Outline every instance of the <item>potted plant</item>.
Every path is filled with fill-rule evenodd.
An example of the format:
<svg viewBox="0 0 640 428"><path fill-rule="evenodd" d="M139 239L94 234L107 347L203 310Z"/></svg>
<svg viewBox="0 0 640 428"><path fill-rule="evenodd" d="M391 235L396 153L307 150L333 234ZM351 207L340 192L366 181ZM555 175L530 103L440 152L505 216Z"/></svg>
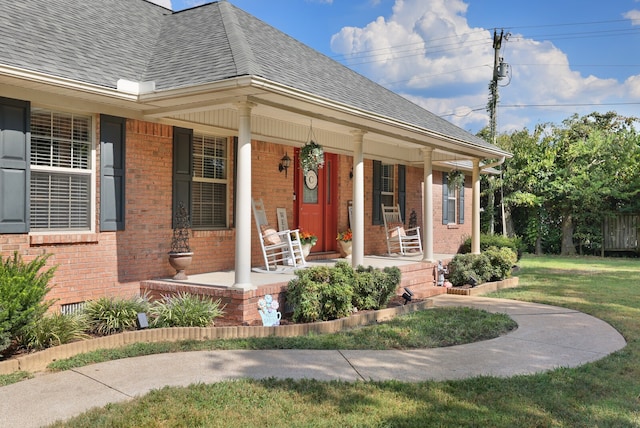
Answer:
<svg viewBox="0 0 640 428"><path fill-rule="evenodd" d="M300 243L301 241L304 256L306 259L310 253L311 248L317 243L318 237L312 233L307 231L302 231L299 233Z"/></svg>
<svg viewBox="0 0 640 428"><path fill-rule="evenodd" d="M303 146L300 150L300 165L304 173L305 173L311 170L316 170L323 167L324 163L324 151L322 146L316 143L312 140L311 140Z"/></svg>
<svg viewBox="0 0 640 428"><path fill-rule="evenodd" d="M336 238L339 244L342 257L351 257L352 251L352 232L350 228L345 231L339 232Z"/></svg>
<svg viewBox="0 0 640 428"><path fill-rule="evenodd" d="M458 170L454 170L448 173L448 185L456 189L464 185L465 179L465 175L462 171Z"/></svg>
<svg viewBox="0 0 640 428"><path fill-rule="evenodd" d="M169 262L176 272L172 279L180 280L184 280L188 278L184 271L191 265L193 253L189 245L190 223L188 214L183 202L181 200L178 205L178 209L176 213L171 244L171 249L169 253Z"/></svg>

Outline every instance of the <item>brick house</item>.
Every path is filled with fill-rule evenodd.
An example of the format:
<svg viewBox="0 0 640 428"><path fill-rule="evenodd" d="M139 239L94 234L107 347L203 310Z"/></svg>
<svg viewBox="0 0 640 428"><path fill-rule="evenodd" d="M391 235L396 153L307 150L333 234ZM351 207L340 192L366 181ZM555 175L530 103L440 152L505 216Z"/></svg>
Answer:
<svg viewBox="0 0 640 428"><path fill-rule="evenodd" d="M289 226L312 231L320 237L314 252L327 255L336 251L335 233L351 226L354 233L353 265L361 263L364 255L385 253L386 247L379 203L399 204L406 222L414 211L423 231L424 261L433 261L434 253L455 253L463 238L473 236L473 248L479 250L479 175L509 154L442 119L317 52L223 0L176 13L143 0L116 0L89 2L85 0L27 0L3 4L0 19L0 249L3 257L18 251L27 259L50 253L49 264L58 266L50 296L62 307L106 295L138 294L141 281L172 276L167 257L177 203L186 202L193 225L191 245L195 254L189 273L235 270L235 287L246 291L256 287L250 282L250 269L263 261L251 210L251 197L263 199L275 224L275 208L285 208ZM298 164L299 148L311 139L325 147L325 167L317 171L317 187L309 188ZM457 190L447 184L447 174L454 169L466 171L465 185ZM293 160L289 169L279 168L285 154Z"/></svg>

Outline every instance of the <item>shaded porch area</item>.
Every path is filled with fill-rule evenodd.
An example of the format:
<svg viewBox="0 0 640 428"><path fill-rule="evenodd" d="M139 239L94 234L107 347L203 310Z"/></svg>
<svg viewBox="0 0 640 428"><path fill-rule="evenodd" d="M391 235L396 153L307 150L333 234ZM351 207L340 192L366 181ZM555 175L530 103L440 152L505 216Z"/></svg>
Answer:
<svg viewBox="0 0 640 428"><path fill-rule="evenodd" d="M146 293L151 299L158 299L165 295L171 295L183 292L211 297L215 300L220 299L225 308L225 315L220 322L248 325L261 325L257 304L259 299L270 293L279 303L282 314L293 311L286 303L286 289L290 280L296 277L293 269L284 269L274 273L251 272L250 280L256 289L244 289L234 288L235 274L234 270L213 272L189 275L187 280L174 280L169 278L141 281L140 286L141 293ZM435 286L437 260L435 263L422 261L422 254L403 256L375 255L365 256L362 265L366 267L371 266L375 268L398 267L401 272L401 281L396 294L401 296L405 286L414 293L414 299L422 299L446 293L446 288ZM327 255L312 255L306 266L332 265L345 258L333 258L334 254ZM453 254L436 254L435 259L446 263L453 258Z"/></svg>

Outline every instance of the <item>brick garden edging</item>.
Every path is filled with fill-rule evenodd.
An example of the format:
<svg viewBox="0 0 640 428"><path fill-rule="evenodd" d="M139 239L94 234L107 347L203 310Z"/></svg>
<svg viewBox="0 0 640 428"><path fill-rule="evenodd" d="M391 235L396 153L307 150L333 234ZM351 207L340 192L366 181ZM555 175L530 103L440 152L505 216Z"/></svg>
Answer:
<svg viewBox="0 0 640 428"><path fill-rule="evenodd" d="M289 337L305 335L311 332L318 333L332 333L345 329L386 321L398 316L433 307L433 301L429 300L373 311L356 313L346 318L314 323L284 325L272 327L250 326L160 328L131 331L103 337L75 342L24 355L17 358L4 361L0 361L0 374L8 374L18 371L35 372L45 370L51 362L72 357L76 355L101 349L112 349L135 343L172 342L186 340L206 340L220 338L230 339L235 338L260 337Z"/></svg>
<svg viewBox="0 0 640 428"><path fill-rule="evenodd" d="M455 287L447 289L447 294L462 295L472 295L472 296L485 294L503 289L517 287L519 283L519 277L512 277L500 281L490 282L484 283L472 288L461 288Z"/></svg>

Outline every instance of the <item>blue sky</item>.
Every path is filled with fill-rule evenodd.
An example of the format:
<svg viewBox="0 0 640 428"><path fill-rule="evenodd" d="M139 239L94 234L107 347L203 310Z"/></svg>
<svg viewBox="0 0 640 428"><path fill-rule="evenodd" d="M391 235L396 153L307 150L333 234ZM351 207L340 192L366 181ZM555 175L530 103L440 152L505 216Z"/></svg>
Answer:
<svg viewBox="0 0 640 428"><path fill-rule="evenodd" d="M499 132L533 128L540 123L558 123L575 113L582 115L595 111L613 111L630 116L640 116L640 0L540 0L532 1L516 0L509 2L494 0L228 0L234 5L293 37L463 128L475 133L488 124L488 115L485 109L493 64L492 36L495 28L511 35L503 42L500 55L510 67L510 74L500 82L497 120ZM176 11L208 2L196 0L153 0Z"/></svg>

